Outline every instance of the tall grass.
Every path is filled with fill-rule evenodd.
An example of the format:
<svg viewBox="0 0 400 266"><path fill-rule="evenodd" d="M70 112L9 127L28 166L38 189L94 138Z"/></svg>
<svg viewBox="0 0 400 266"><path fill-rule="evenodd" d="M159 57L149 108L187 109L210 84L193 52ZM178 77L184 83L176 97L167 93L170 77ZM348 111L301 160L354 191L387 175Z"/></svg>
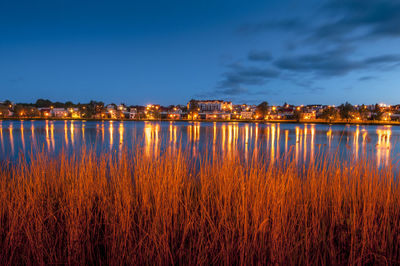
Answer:
<svg viewBox="0 0 400 266"><path fill-rule="evenodd" d="M400 191L395 169L392 165L379 169L365 160L341 162L332 157L328 163L317 159L305 167L299 167L290 155L273 164L254 156L247 162L241 161L239 155L225 156L204 154L197 162L189 158L188 151L180 150L149 156L142 148L138 147L131 152L125 151L118 155L108 154L99 155L85 150L76 156L68 156L64 153L55 158L44 153L35 153L29 163L22 159L16 164L3 166L0 171L0 265L29 264L255 264L356 264L369 263L400 264Z"/></svg>

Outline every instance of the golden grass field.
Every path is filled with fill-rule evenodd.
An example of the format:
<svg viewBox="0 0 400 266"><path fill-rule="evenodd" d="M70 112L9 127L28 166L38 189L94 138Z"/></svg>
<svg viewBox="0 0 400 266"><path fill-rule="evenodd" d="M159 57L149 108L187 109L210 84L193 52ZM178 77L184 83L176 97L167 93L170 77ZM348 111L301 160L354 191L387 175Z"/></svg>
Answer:
<svg viewBox="0 0 400 266"><path fill-rule="evenodd" d="M239 155L211 157L205 154L194 162L184 149L150 156L139 146L132 151L125 151L118 155L107 154L97 155L93 152L84 150L77 156L61 155L55 158L44 153L32 154L34 159L28 163L23 160L13 165L4 164L0 170L0 265L37 264L109 264L113 265L164 264L227 264L368 264L400 264L400 189L394 164L379 169L367 160L341 162L333 157L323 162L318 158L307 167L298 167L291 156L284 157L273 165L255 156L248 162L241 162Z"/></svg>

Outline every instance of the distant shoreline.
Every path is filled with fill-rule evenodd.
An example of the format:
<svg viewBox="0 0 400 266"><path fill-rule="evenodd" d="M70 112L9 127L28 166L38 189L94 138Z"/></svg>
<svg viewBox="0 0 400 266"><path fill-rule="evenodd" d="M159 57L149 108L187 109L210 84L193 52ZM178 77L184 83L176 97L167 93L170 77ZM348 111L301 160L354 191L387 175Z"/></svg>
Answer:
<svg viewBox="0 0 400 266"><path fill-rule="evenodd" d="M207 122L211 123L216 122L233 123L231 122L240 123L261 123L265 124L269 123L302 124L317 124L340 125L389 125L400 126L400 122L396 121L358 121L360 122L352 121L330 121L332 122L321 120L299 120L301 121L293 120L247 120L239 119L241 120L232 119L228 120L218 119L203 119L199 120L177 119L93 119L71 118L13 118L0 118L0 121L47 121L45 120L54 121L113 121L120 121L153 122L163 122L161 121L170 122Z"/></svg>

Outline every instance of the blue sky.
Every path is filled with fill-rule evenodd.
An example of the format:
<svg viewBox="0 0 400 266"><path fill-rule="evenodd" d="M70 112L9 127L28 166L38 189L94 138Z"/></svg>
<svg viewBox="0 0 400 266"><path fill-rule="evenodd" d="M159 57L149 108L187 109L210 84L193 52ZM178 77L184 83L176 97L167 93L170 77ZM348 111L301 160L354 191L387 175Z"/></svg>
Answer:
<svg viewBox="0 0 400 266"><path fill-rule="evenodd" d="M369 0L239 1L235 0L171 1L18 1L2 0L0 6L0 98L20 102L30 102L40 98L48 98L54 101L86 102L92 99L107 102L134 104L160 103L165 105L185 103L192 98L232 100L236 103L257 103L265 100L272 104L287 102L295 104L338 104L349 100L353 104L382 102L390 104L400 103L400 26L400 2L396 0Z"/></svg>

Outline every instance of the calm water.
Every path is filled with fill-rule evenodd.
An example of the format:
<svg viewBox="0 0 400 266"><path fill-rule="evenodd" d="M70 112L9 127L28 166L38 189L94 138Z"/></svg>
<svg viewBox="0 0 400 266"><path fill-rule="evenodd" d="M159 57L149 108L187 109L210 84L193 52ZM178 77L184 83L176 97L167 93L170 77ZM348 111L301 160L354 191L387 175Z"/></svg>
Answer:
<svg viewBox="0 0 400 266"><path fill-rule="evenodd" d="M366 155L374 163L381 167L387 165L389 161L397 161L400 157L400 127L388 126L326 125L302 124L249 124L245 123L161 122L136 122L130 121L120 122L68 121L26 121L0 121L0 161L16 161L20 155L29 155L30 151L43 150L55 155L63 150L72 153L79 151L84 146L94 149L97 153L108 152L116 152L139 145L144 147L146 153L161 152L167 148L176 148L181 147L190 149L192 157L198 156L207 151L211 154L217 150L227 155L234 153L240 153L245 160L257 153L266 159L273 161L286 154L291 153L298 162L308 162L319 154L338 153L341 160L356 159Z"/></svg>

